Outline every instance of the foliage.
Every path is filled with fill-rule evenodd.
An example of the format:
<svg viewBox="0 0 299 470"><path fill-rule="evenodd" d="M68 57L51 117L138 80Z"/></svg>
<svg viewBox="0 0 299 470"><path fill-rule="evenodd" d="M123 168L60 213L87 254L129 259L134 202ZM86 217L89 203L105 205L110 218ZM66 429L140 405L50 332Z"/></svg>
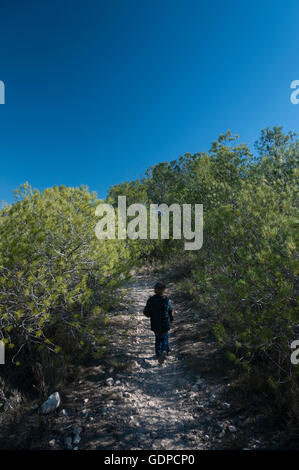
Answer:
<svg viewBox="0 0 299 470"><path fill-rule="evenodd" d="M186 284L195 298L216 316L217 322L214 331L219 341L226 349L229 357L237 364L241 364L254 375L255 366L262 364L267 372L265 387L272 384L274 388L284 383L296 380L296 367L290 363L290 344L295 337L295 325L299 323L298 305L296 301L296 290L298 277L296 226L297 211L296 206L298 171L299 141L294 133L284 134L281 127L263 130L260 138L255 145L255 154L244 144L240 144L230 132L220 136L208 152L184 155L176 161L160 163L149 169L140 181L126 184L126 195L132 197L134 187L150 203L202 203L204 207L204 242L201 250L192 254L192 274L186 273ZM149 256L172 258L174 264L184 257L183 245L177 240L156 241ZM111 187L110 194L121 193L123 187Z"/></svg>
<svg viewBox="0 0 299 470"><path fill-rule="evenodd" d="M128 253L124 245L115 241L99 241L94 235L96 195L88 192L87 188L68 188L64 186L47 189L41 193L25 184L16 191L16 202L6 207L1 211L0 224L0 329L13 362L18 366L20 353L23 348L35 354L45 349L58 353L66 353L66 347L71 344L71 351L75 357L79 350L91 347L99 353L105 341L100 327L106 322L105 313L115 300L115 290L129 271Z"/></svg>
<svg viewBox="0 0 299 470"><path fill-rule="evenodd" d="M127 204L142 203L148 207L151 203L204 204L204 242L201 250L185 253L182 240L112 240L99 242L94 235L96 196L84 188L53 187L40 193L25 185L17 191L17 201L0 212L0 330L17 365L20 348L48 348L53 351L66 351L67 337L83 350L91 346L100 353L105 342L103 335L105 313L115 300L115 290L127 275L132 265L158 260L174 264L184 264L186 287L194 298L211 312L211 318L216 318L214 333L234 363L243 365L253 379L256 369L264 369L264 386L277 392L287 382L292 390L298 390L298 368L290 363L290 344L295 338L295 329L299 322L298 306L296 296L298 287L297 240L296 236L299 144L296 134L284 134L281 127L263 130L253 152L228 132L213 143L209 152L186 154L177 160L157 164L147 170L142 178L111 187L106 201L117 207L118 195L127 195Z"/></svg>

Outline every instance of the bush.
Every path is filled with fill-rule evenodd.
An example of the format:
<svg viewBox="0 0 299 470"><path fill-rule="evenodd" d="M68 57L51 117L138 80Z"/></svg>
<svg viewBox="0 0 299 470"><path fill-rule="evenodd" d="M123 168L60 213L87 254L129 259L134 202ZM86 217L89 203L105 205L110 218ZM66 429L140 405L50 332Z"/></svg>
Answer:
<svg viewBox="0 0 299 470"><path fill-rule="evenodd" d="M259 371L262 385L283 403L282 390L298 390L298 367L291 364L290 359L291 353L290 344L296 338L295 325L299 323L298 305L296 301L298 281L297 245L296 232L299 141L294 133L283 134L281 127L263 130L255 146L255 154L244 144L238 144L237 138L228 132L213 143L210 152L187 154L175 161L161 163L150 168L142 179L112 187L108 196L115 202L118 194L126 194L130 202L195 204L202 203L204 208L204 242L200 252L185 253L180 240L158 240L149 242L141 254L146 258L156 258L165 262L183 266L185 276L183 285L188 286L190 294L209 311L214 313L217 320L214 331L220 343L227 351L228 357L236 364L242 365L254 382L255 371ZM290 392L288 401L290 409L298 409L293 405L297 397Z"/></svg>
<svg viewBox="0 0 299 470"><path fill-rule="evenodd" d="M62 356L64 361L76 362L81 353L91 351L100 356L106 341L103 335L107 309L117 300L115 290L129 271L128 252L125 245L113 240L100 242L95 236L94 231L96 220L94 214L97 201L95 194L90 194L85 187L78 188L56 187L40 192L31 189L26 183L16 193L17 202L4 208L0 215L0 329L7 351L7 361L15 366L36 368L35 363L39 362L49 364L49 352ZM57 368L57 360L51 359L54 368Z"/></svg>

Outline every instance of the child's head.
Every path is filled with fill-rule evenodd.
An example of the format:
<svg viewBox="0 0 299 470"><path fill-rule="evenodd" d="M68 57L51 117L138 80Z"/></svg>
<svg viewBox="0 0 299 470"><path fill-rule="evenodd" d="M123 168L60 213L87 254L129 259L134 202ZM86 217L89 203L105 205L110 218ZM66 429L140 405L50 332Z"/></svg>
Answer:
<svg viewBox="0 0 299 470"><path fill-rule="evenodd" d="M165 294L166 292L166 285L162 282L157 282L154 287L154 290L157 295L161 295L161 296Z"/></svg>

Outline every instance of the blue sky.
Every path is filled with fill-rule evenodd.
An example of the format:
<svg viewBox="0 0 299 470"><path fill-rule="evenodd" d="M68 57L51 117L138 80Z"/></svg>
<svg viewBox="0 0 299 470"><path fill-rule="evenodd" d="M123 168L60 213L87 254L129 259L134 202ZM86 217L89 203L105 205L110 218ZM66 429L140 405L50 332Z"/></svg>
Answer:
<svg viewBox="0 0 299 470"><path fill-rule="evenodd" d="M0 78L6 85L6 105L0 105L0 200L13 201L13 190L26 180L40 190L58 183L74 187L84 183L104 197L110 185L138 177L147 167L160 161L172 160L185 153L209 149L211 142L228 129L240 135L241 140L253 144L263 127L277 125L299 132L299 107L290 103L290 82L299 78L299 2L295 0L282 1L256 0L228 1L158 0L26 0L0 0Z"/></svg>

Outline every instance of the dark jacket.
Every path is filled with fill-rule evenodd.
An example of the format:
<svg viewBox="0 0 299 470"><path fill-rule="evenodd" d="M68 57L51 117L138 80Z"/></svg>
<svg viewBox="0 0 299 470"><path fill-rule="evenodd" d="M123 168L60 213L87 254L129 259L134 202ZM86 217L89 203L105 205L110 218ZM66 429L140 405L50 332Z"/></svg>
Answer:
<svg viewBox="0 0 299 470"><path fill-rule="evenodd" d="M166 296L154 295L148 299L147 303L144 309L144 315L151 319L151 330L155 332L167 332L170 328L170 323L173 319L172 312L172 307L170 299Z"/></svg>

